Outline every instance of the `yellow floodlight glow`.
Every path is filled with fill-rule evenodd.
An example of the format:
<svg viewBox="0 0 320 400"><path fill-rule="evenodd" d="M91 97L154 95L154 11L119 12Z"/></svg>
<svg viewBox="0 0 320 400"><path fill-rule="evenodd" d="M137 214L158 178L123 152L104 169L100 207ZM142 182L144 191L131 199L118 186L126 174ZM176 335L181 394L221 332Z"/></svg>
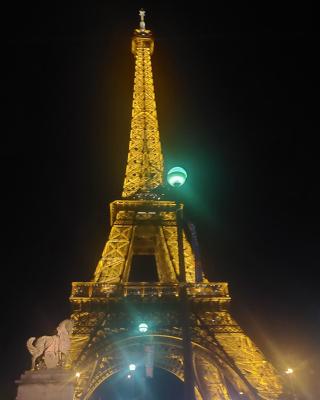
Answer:
<svg viewBox="0 0 320 400"><path fill-rule="evenodd" d="M286 368L288 369L284 372L287 374L292 374L294 372L292 368Z"/></svg>

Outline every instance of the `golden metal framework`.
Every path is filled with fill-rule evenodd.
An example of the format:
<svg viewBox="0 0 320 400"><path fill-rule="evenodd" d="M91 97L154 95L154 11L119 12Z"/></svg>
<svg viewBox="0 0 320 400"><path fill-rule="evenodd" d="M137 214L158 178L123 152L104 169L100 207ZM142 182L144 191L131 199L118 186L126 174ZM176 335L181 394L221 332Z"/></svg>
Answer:
<svg viewBox="0 0 320 400"><path fill-rule="evenodd" d="M132 42L132 51L135 57L135 72L131 128L128 158L122 196L125 198L130 197L140 191L145 192L153 189L161 185L163 181L163 159L161 148L156 108L151 61L151 56L153 52L154 43L150 30L135 29L134 36Z"/></svg>
<svg viewBox="0 0 320 400"><path fill-rule="evenodd" d="M123 190L123 198L110 204L111 230L105 247L91 282L74 282L70 299L73 309L72 317L74 324L71 354L74 368L80 372L74 399L82 400L89 399L95 389L107 379L127 365L126 353L141 354L144 345L151 341L155 347L155 367L166 369L182 380L184 379L182 341L179 306L179 262L177 213L183 206L173 201L165 201L156 196L154 190L162 185L163 165L153 88L151 61L154 43L150 31L145 30L143 18L139 29L135 30L131 48L135 57L135 76L131 130L128 160ZM245 394L248 399L278 400L283 392L281 380L273 367L231 316L228 310L230 299L227 282L208 282L205 278L200 282L195 282L195 261L192 248L183 231L183 250L186 268L187 295L190 303L191 319L190 323L195 381L196 400L230 400L229 384L237 391ZM135 255L155 255L159 282L155 283L128 282L132 258ZM140 336L136 330L138 318L152 321L152 328L147 336Z"/></svg>
<svg viewBox="0 0 320 400"><path fill-rule="evenodd" d="M163 283L177 283L179 278L179 262L177 232L178 228L176 216L178 208L182 207L173 201L147 200L122 200L111 203L111 229L109 237L95 272L94 281L109 283L124 283L128 281L133 255L155 255L159 280ZM195 282L195 267L194 256L189 242L184 233L184 248L187 282Z"/></svg>

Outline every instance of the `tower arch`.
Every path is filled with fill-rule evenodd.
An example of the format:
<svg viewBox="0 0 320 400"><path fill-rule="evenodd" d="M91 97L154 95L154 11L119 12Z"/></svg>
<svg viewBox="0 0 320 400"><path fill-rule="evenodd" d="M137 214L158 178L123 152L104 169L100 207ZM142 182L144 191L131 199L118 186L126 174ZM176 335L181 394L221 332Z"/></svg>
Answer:
<svg viewBox="0 0 320 400"><path fill-rule="evenodd" d="M128 370L128 364L133 363L138 367L144 367L143 357L145 345L153 346L155 355L154 362L154 368L158 368L163 369L176 376L179 380L184 381L183 358L183 346L181 337L166 335L156 335L138 336L128 337L111 344L103 340L97 345L92 347L92 349L77 367L82 375L87 375L86 379L83 378L81 383L77 388L78 398L85 400L89 400L97 388L114 375L119 372ZM228 392L225 387L225 382L223 376L219 371L218 367L214 364L212 355L209 350L196 343L193 343L193 362L196 378L196 384L195 388L197 400L202 400L218 398L222 400L230 400ZM86 373L86 369L91 372Z"/></svg>
<svg viewBox="0 0 320 400"><path fill-rule="evenodd" d="M103 382L93 393L90 398L90 400L110 399L117 400L128 399L126 398L144 399L144 398L157 400L164 399L168 400L183 399L184 385L182 380L170 372L162 368L154 367L154 379L143 377L143 369L138 368L132 373L121 371L113 375Z"/></svg>

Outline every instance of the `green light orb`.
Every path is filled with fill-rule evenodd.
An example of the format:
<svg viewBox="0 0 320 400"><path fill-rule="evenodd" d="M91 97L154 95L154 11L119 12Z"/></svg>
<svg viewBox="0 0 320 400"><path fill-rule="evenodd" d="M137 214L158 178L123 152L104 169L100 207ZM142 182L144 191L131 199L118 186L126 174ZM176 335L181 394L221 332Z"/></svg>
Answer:
<svg viewBox="0 0 320 400"><path fill-rule="evenodd" d="M187 173L183 168L179 167L174 167L170 169L167 174L167 180L171 187L181 187L185 182L187 178Z"/></svg>
<svg viewBox="0 0 320 400"><path fill-rule="evenodd" d="M138 327L140 333L146 333L148 330L148 325L145 323L140 323Z"/></svg>

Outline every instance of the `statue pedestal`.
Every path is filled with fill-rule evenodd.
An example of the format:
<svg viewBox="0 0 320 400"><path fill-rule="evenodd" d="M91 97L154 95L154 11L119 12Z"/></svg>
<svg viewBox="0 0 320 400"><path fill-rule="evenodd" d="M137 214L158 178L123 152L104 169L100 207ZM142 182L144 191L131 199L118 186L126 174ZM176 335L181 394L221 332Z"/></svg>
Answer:
<svg viewBox="0 0 320 400"><path fill-rule="evenodd" d="M36 371L26 371L16 383L18 384L18 390L16 400L72 400L74 392L74 379L75 379L73 371L67 370L60 368L53 368L51 369L47 369Z"/></svg>

